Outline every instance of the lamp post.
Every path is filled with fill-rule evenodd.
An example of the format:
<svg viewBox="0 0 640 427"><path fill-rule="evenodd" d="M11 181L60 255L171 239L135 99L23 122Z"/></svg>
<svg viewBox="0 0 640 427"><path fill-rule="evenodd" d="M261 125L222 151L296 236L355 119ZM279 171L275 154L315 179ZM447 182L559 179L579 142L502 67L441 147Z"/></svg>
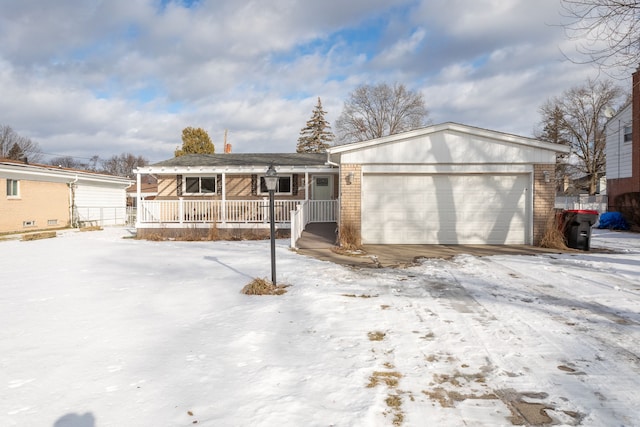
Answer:
<svg viewBox="0 0 640 427"><path fill-rule="evenodd" d="M274 218L275 214L274 199L274 195L278 181L278 175L272 163L267 170L264 178L267 189L269 193L269 202L270 230L271 252L271 266L272 284L276 286L276 275L275 252L275 225Z"/></svg>

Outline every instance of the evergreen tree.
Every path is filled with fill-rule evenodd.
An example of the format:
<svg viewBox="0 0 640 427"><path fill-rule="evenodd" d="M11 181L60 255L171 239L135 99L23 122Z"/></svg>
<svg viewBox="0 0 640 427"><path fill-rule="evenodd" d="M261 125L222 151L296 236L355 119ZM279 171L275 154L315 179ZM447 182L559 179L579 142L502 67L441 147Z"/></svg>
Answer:
<svg viewBox="0 0 640 427"><path fill-rule="evenodd" d="M183 143L182 148L176 149L174 155L177 157L187 154L215 154L215 147L208 134L204 129L200 128L186 127L182 132L182 139Z"/></svg>
<svg viewBox="0 0 640 427"><path fill-rule="evenodd" d="M22 149L19 145L18 143L14 143L7 155L7 158L14 160L21 160L25 157Z"/></svg>
<svg viewBox="0 0 640 427"><path fill-rule="evenodd" d="M326 111L323 111L320 97L318 97L318 102L313 111L311 119L306 122L306 126L300 130L296 151L299 153L324 153L334 139L334 134L331 132L329 123L325 118Z"/></svg>

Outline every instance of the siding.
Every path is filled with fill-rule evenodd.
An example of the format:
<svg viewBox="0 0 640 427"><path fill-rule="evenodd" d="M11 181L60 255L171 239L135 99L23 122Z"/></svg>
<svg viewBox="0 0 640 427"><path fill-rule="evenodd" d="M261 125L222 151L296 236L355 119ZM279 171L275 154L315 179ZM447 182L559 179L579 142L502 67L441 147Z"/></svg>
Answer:
<svg viewBox="0 0 640 427"><path fill-rule="evenodd" d="M632 141L624 142L624 130L625 126L631 126L631 121L632 111L630 103L614 119L607 123L606 130L606 174L607 180L632 177Z"/></svg>
<svg viewBox="0 0 640 427"><path fill-rule="evenodd" d="M75 192L75 209L77 213L77 220L82 222L91 221L96 222L100 225L121 225L126 223L126 190L121 187L109 187L86 184L87 183L78 183Z"/></svg>

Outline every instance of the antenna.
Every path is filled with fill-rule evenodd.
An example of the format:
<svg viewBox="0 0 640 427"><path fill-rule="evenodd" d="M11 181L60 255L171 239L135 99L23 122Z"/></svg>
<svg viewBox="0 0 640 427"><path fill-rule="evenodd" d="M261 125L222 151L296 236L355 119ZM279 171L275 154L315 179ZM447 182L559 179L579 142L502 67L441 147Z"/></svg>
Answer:
<svg viewBox="0 0 640 427"><path fill-rule="evenodd" d="M612 107L608 106L606 106L604 112L604 116L609 119L613 117L615 115L615 111Z"/></svg>

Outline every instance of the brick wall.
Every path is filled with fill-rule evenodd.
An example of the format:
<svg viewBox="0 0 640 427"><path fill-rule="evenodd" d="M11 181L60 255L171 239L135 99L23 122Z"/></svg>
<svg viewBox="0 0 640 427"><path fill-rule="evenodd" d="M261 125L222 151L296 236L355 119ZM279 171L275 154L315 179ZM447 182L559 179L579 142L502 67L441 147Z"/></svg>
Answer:
<svg viewBox="0 0 640 427"><path fill-rule="evenodd" d="M548 219L554 210L555 200L555 165L551 164L536 164L534 167L534 180L533 187L534 191L533 204L533 245L538 245L544 235ZM545 171L547 172L549 182L545 182Z"/></svg>
<svg viewBox="0 0 640 427"><path fill-rule="evenodd" d="M19 180L19 197L15 198L7 197L6 192L6 179L0 179L0 232L19 232L66 227L70 225L69 200L69 189L66 183L58 183L23 180ZM33 223L25 226L25 221Z"/></svg>
<svg viewBox="0 0 640 427"><path fill-rule="evenodd" d="M361 199L362 177L362 170L361 165L353 164L342 164L340 168L340 227L347 225L353 226L359 237L361 234ZM352 173L351 184L347 184L347 177Z"/></svg>

